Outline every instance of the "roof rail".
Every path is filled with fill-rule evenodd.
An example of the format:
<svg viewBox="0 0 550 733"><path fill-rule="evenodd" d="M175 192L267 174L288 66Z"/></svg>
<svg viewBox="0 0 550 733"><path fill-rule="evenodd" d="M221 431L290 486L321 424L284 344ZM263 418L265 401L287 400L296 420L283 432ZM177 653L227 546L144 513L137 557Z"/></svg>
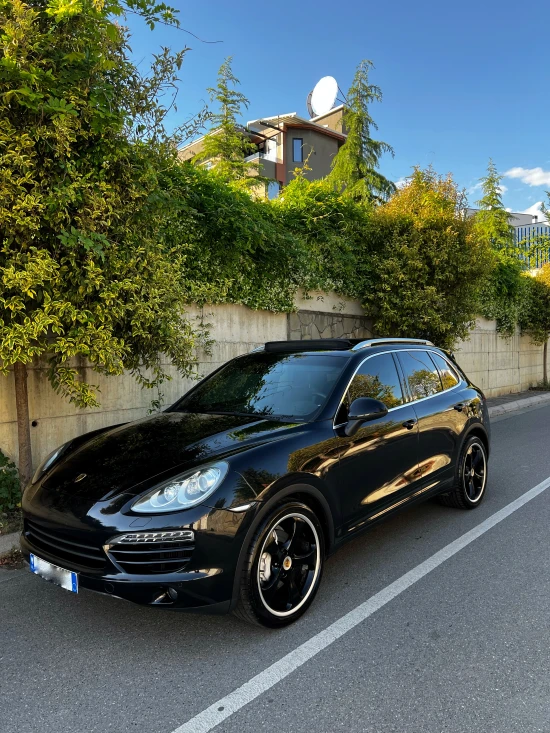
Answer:
<svg viewBox="0 0 550 733"><path fill-rule="evenodd" d="M362 341L354 346L353 345L352 351L357 351L367 347L376 346L387 344L399 343L410 344L415 344L433 346L435 345L431 341L423 339L404 338L394 337L395 338L388 337L386 338L375 338Z"/></svg>

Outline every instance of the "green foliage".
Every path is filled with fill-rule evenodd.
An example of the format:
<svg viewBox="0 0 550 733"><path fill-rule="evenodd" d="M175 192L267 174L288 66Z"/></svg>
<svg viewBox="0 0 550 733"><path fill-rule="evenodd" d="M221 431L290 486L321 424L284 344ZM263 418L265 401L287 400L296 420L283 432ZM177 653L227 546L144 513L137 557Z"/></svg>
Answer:
<svg viewBox="0 0 550 733"><path fill-rule="evenodd" d="M254 152L255 147L238 121L243 107L248 108L249 100L234 88L240 83L233 73L231 64L232 58L228 57L219 69L217 87L208 89L211 99L218 103L218 111L211 116L211 129L204 139L202 151L194 157L194 162L199 164L211 160L215 166L215 172L225 181L240 182L249 185L258 183L258 163L244 161L245 157Z"/></svg>
<svg viewBox="0 0 550 733"><path fill-rule="evenodd" d="M0 451L0 512L10 511L15 509L19 505L21 498L21 491L19 478L15 464L12 462Z"/></svg>
<svg viewBox="0 0 550 733"><path fill-rule="evenodd" d="M525 292L524 305L518 320L522 331L528 332L535 344L543 344L547 341L550 334L550 264L546 264L535 277L524 275Z"/></svg>
<svg viewBox="0 0 550 733"><path fill-rule="evenodd" d="M311 182L299 175L275 201L255 200L236 186L227 185L210 171L185 164L166 173L171 195L180 201L181 209L163 234L166 241L183 252L188 301L203 303L240 302L254 308L291 311L297 287L335 292L362 300L367 313L373 315L375 331L380 334L428 337L443 346L451 346L455 340L466 335L477 311L479 292L493 262L489 246L473 237L473 221L463 216L463 197L450 177L441 178L432 171L416 171L407 184L386 205L378 207L352 198L325 180Z"/></svg>
<svg viewBox="0 0 550 733"><path fill-rule="evenodd" d="M84 357L98 373L119 374L127 368L145 385L156 384L165 377L159 354L166 353L184 375L192 369L193 332L181 308L184 292L182 254L158 235L164 223L175 215L176 203L158 183L163 172L177 165L174 141L164 133L163 122L167 109L156 101L163 92L172 90L183 55L162 52L145 78L130 61L125 31L110 20L110 14L123 13L124 7L116 2L53 0L26 5L19 0L0 0L0 357L3 373L15 362L27 363L44 353L50 358L50 380L55 389L80 406L98 404L94 387L81 381L75 365ZM168 6L137 0L124 6L144 13L150 22L171 20Z"/></svg>
<svg viewBox="0 0 550 733"><path fill-rule="evenodd" d="M505 251L499 251L494 254L494 266L480 294L480 311L485 317L496 321L497 330L501 335L508 337L514 335L517 324L523 319L522 313L526 305L527 289L523 263L516 257Z"/></svg>
<svg viewBox="0 0 550 733"><path fill-rule="evenodd" d="M370 201L385 201L395 190L395 185L387 179L377 170L381 156L386 152L393 154L393 150L389 144L371 138L371 131L379 129L369 113L369 105L375 101L381 101L382 93L379 87L369 83L369 71L374 68L372 61L363 60L357 68L352 84L348 92L347 101L343 116L343 127L347 134L346 142L342 145L333 161L333 166L329 178L338 190L345 189L348 195L356 199Z"/></svg>
<svg viewBox="0 0 550 733"><path fill-rule="evenodd" d="M179 209L163 230L163 239L182 254L185 300L200 304L209 303L238 302L253 308L281 311L292 310L295 290L304 280L306 254L304 242L287 228L280 207L267 200L252 197L237 184L229 184L212 171L186 163L166 170L162 184L179 203Z"/></svg>
<svg viewBox="0 0 550 733"><path fill-rule="evenodd" d="M491 268L491 253L486 244L472 235L472 222L463 215L464 197L450 176L440 178L430 169L426 171L416 170L406 186L398 190L387 204L374 210L368 231L369 253L363 255L367 270L364 287L363 302L367 312L374 314L374 326L376 333L392 336L426 337L443 347L450 347L456 339L465 337L475 318L481 284Z"/></svg>
<svg viewBox="0 0 550 733"><path fill-rule="evenodd" d="M336 191L328 180L309 181L302 175L292 181L272 204L279 212L284 227L301 243L306 254L301 263L296 260L295 270L300 279L300 285L307 289L335 290L343 295L360 298L362 293L362 256L366 243L365 237L372 208L369 204L356 202L344 193Z"/></svg>
<svg viewBox="0 0 550 733"><path fill-rule="evenodd" d="M496 320L497 331L505 337L513 336L518 324L524 332L529 332L534 342L541 343L545 342L543 325L545 318L545 289L550 282L545 284L543 279L529 277L526 271L543 251L547 251L548 245L544 237L534 239L530 242L516 244L514 240L514 228L509 221L509 214L503 206L501 192L501 177L490 159L486 176L481 179L483 196L477 203L480 209L474 216L474 235L493 250L494 265L480 296L480 311L485 317Z"/></svg>
<svg viewBox="0 0 550 733"><path fill-rule="evenodd" d="M486 242L495 250L511 250L514 246L514 228L509 221L509 214L504 207L502 200L501 186L502 176L498 174L497 170L492 160L489 160L486 176L480 179L483 195L481 199L476 202L480 209L475 215L475 232L476 236Z"/></svg>

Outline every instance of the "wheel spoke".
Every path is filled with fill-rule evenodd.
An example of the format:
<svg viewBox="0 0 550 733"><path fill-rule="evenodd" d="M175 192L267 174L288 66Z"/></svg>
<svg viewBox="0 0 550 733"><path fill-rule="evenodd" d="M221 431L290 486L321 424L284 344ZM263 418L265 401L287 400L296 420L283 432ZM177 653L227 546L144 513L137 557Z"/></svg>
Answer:
<svg viewBox="0 0 550 733"><path fill-rule="evenodd" d="M271 565L271 577L266 581L262 583L261 587L264 594L271 592L278 582L281 574L281 568L275 568Z"/></svg>
<svg viewBox="0 0 550 733"><path fill-rule="evenodd" d="M288 576L288 602L291 608L297 604L301 599L301 590L296 581L296 572L291 572Z"/></svg>
<svg viewBox="0 0 550 733"><path fill-rule="evenodd" d="M277 577L267 586L262 586L261 590L263 595L265 599L270 605L275 606L274 601L275 598L281 589L285 585L280 578L280 574L277 572Z"/></svg>
<svg viewBox="0 0 550 733"><path fill-rule="evenodd" d="M475 499L476 492L473 480L470 478L468 482L468 494L471 500Z"/></svg>
<svg viewBox="0 0 550 733"><path fill-rule="evenodd" d="M310 565L316 558L317 546L313 543L308 543L308 549L306 549L300 553L296 552L291 554L294 563L296 561L300 564L305 564Z"/></svg>
<svg viewBox="0 0 550 733"><path fill-rule="evenodd" d="M291 531L287 533L287 539L282 544L281 549L287 554L289 549L293 541L297 531L298 522L297 519L293 517L293 525Z"/></svg>
<svg viewBox="0 0 550 733"><path fill-rule="evenodd" d="M476 452L473 457L473 461L472 461L474 469L478 467L483 461L483 457L481 451L481 450L476 451Z"/></svg>
<svg viewBox="0 0 550 733"><path fill-rule="evenodd" d="M292 557L300 557L303 552L307 549L308 542L304 537L304 532L305 528L304 523L298 521L296 524L296 529L287 550L288 554Z"/></svg>

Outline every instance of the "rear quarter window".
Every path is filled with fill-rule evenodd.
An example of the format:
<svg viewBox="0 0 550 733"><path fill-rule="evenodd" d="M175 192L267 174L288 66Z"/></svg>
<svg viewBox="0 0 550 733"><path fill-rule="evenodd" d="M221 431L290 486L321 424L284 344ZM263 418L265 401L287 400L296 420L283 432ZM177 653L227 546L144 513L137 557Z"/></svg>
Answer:
<svg viewBox="0 0 550 733"><path fill-rule="evenodd" d="M449 389L459 384L460 379L456 371L446 359L437 353L430 351L430 355L437 367L440 374L442 385L444 390Z"/></svg>

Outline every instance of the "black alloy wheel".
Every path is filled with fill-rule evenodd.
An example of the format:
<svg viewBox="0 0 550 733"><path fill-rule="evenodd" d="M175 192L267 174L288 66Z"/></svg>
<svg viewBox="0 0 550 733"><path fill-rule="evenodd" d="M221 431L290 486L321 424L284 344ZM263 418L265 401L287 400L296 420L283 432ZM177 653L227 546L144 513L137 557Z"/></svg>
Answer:
<svg viewBox="0 0 550 733"><path fill-rule="evenodd" d="M478 437L472 437L467 440L462 448L457 468L458 469L454 487L449 493L443 494L438 498L443 505L466 509L476 508L481 502L485 494L488 473L487 452L484 444Z"/></svg>
<svg viewBox="0 0 550 733"><path fill-rule="evenodd" d="M239 606L234 613L244 620L269 627L281 627L290 624L302 615L312 602L320 583L324 557L324 540L322 528L314 512L303 503L289 502L276 508L266 519L252 541L243 573Z"/></svg>
<svg viewBox="0 0 550 733"><path fill-rule="evenodd" d="M486 478L486 460L484 450L480 443L474 441L469 447L464 458L464 465L462 473L465 491L469 500L473 503L477 503L480 499L484 491Z"/></svg>

